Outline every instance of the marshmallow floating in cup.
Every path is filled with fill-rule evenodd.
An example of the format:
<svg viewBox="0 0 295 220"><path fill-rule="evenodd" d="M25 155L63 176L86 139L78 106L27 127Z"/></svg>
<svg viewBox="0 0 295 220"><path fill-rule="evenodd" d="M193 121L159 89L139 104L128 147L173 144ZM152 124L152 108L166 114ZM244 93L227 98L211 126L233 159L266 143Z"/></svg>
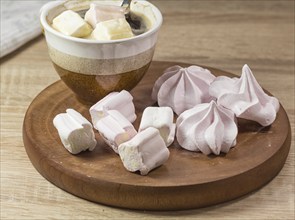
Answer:
<svg viewBox="0 0 295 220"><path fill-rule="evenodd" d="M77 154L88 149L88 150L92 151L95 147L97 143L95 137L93 130L92 124L78 112L72 109L67 109L65 113L61 113L55 116L53 123L57 130L62 143L69 152L73 154Z"/></svg>
<svg viewBox="0 0 295 220"><path fill-rule="evenodd" d="M67 10L63 12L59 15L53 19L52 26L54 28L58 31L66 35L76 37L83 37L88 39L101 40L114 40L133 37L133 34L130 26L125 18L124 12L122 8L117 6L100 5L96 5L92 3L89 10L85 13L85 20L77 13L71 10Z"/></svg>
<svg viewBox="0 0 295 220"><path fill-rule="evenodd" d="M122 18L118 19L114 19L101 22L97 23L95 28L93 32L91 34L90 39L101 40L114 40L126 38L130 38L134 36L132 32L131 28L127 21L126 22L125 18Z"/></svg>
<svg viewBox="0 0 295 220"><path fill-rule="evenodd" d="M118 149L120 157L122 161L125 168L129 171L133 172L140 171L140 175L147 175L150 171L166 162L168 160L170 153L163 139L160 134L158 129L150 127L140 132L130 140L126 142L121 144Z"/></svg>
<svg viewBox="0 0 295 220"><path fill-rule="evenodd" d="M99 40L113 40L129 38L146 32L151 29L157 22L157 16L156 16L153 8L150 3L142 1L133 1L130 6L130 15L126 20L125 9L121 7L114 2L110 1L97 2L81 2L77 1L72 3L66 2L65 1L64 6L67 10L59 14L53 19L52 26L58 31L66 35L81 38ZM87 7L87 3L89 8L83 16L84 11ZM79 11L79 8L84 9ZM71 7L74 10L70 10ZM94 30L92 33L92 27Z"/></svg>
<svg viewBox="0 0 295 220"><path fill-rule="evenodd" d="M263 90L255 78L253 74L248 65L244 65L242 69L242 74L240 78L231 78L223 76L217 77L210 86L210 94L217 98L217 103L234 112L238 118L242 118L255 121L264 126L269 126L274 122L275 118L280 106L277 98L267 95Z"/></svg>
<svg viewBox="0 0 295 220"><path fill-rule="evenodd" d="M173 119L174 117L172 109L169 107L147 107L143 112L139 128L139 132L144 130L148 128L149 127L153 127L159 130L160 134L165 142L166 146L170 146L173 143L175 135L175 129L176 127L174 123L173 124Z"/></svg>
<svg viewBox="0 0 295 220"><path fill-rule="evenodd" d="M92 3L90 4L90 8L85 14L84 20L85 19L94 29L98 23L101 22L114 19L119 19L121 18L125 19L124 9L122 7L109 5L100 5Z"/></svg>
<svg viewBox="0 0 295 220"><path fill-rule="evenodd" d="M131 27L125 18L124 9L118 6L104 5L99 5L92 3L90 5L90 9L86 12L85 16L85 20L91 24L94 29L88 39L101 40L113 40L133 37L134 36L132 32Z"/></svg>
<svg viewBox="0 0 295 220"><path fill-rule="evenodd" d="M53 19L52 26L54 28L58 31L66 35L76 37L85 37L89 35L92 31L91 27L85 20L81 18L79 14L71 10L66 10L59 15Z"/></svg>

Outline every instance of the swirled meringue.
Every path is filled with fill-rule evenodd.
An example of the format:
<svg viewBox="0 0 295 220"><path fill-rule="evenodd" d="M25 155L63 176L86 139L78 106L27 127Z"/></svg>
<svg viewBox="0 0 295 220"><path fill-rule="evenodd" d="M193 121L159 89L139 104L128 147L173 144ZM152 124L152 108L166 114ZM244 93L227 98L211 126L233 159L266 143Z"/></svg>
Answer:
<svg viewBox="0 0 295 220"><path fill-rule="evenodd" d="M176 137L178 142L182 148L192 151L200 151L208 156L211 153L218 155L222 152L227 153L231 147L236 146L236 139L238 132L234 113L227 109L221 106L218 106L214 100L209 103L205 103L197 105L193 108L187 110L180 115L176 121L177 131Z"/></svg>
<svg viewBox="0 0 295 220"><path fill-rule="evenodd" d="M217 98L217 103L231 110L235 113L237 117L255 121L263 126L267 126L273 123L275 119L280 106L278 99L274 97L267 95L256 80L253 74L248 65L244 65L242 69L242 73L240 78L231 78L223 76L216 78L210 86L209 93L213 96Z"/></svg>
<svg viewBox="0 0 295 220"><path fill-rule="evenodd" d="M163 75L155 82L152 93L152 99L159 102L158 103L159 106L167 106L171 107L174 112L178 115L184 111L193 107L198 104L206 102L210 102L213 98L209 94L209 86L211 82L215 79L215 76L208 70L198 66L192 66L185 68L180 67L182 66L175 65L165 70Z"/></svg>

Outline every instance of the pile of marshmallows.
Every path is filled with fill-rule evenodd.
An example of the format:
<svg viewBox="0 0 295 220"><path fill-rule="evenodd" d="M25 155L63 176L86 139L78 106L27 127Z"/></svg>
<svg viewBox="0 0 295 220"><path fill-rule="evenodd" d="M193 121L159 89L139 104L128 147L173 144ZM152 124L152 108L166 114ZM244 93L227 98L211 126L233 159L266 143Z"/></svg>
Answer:
<svg viewBox="0 0 295 220"><path fill-rule="evenodd" d="M169 151L167 147L173 143L175 135L180 146L191 151L200 151L207 155L212 153L218 155L222 152L227 153L231 147L235 146L238 132L236 117L255 121L264 126L272 124L279 109L279 103L277 99L266 94L255 79L249 67L245 65L242 70L241 78L231 78L223 76L215 77L209 70L196 66L185 68L178 66L173 66L165 70L164 74L157 80L153 88L152 97L160 107L148 107L143 111L138 133L132 125L136 118L135 109L133 102L133 98L130 93L124 90L120 92L112 92L90 108L92 124L79 113L72 109L68 109L65 113L59 114L54 118L53 122L59 133L62 143L69 152L76 154L87 149L91 151L96 147L96 141L92 126L97 130L105 141L120 157L125 168L131 172L140 171L141 175L145 175L150 171L166 162L169 156ZM173 110L178 116L176 124L172 123L174 117Z"/></svg>
<svg viewBox="0 0 295 220"><path fill-rule="evenodd" d="M131 28L129 24L125 18L125 12L123 8L118 6L97 4L91 2L90 8L86 13L84 19L77 13L71 10L67 10L63 12L53 19L52 23L52 27L56 30L64 34L64 35L82 38L97 40L114 40L133 37L134 35ZM131 3L131 9L133 13L142 18L143 22L149 27L155 22L155 16L150 5L144 2L136 2Z"/></svg>

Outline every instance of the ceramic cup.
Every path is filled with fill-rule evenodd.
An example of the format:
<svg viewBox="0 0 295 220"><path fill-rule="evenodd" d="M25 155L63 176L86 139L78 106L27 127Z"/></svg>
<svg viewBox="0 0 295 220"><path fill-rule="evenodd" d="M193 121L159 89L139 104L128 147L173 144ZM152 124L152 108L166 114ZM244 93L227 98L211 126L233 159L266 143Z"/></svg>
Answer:
<svg viewBox="0 0 295 220"><path fill-rule="evenodd" d="M40 18L47 44L50 57L57 72L63 81L76 95L78 99L83 103L91 104L96 102L112 91L130 90L137 85L147 71L153 56L157 39L158 32L162 23L162 17L161 13L155 6L150 3L156 19L154 24L150 30L140 35L125 39L104 41L92 40L67 36L60 33L51 27L52 19L63 11L68 9L77 10L89 8L89 1L86 1L86 7L80 9L76 7L71 8L62 1L54 1L44 5L40 12Z"/></svg>

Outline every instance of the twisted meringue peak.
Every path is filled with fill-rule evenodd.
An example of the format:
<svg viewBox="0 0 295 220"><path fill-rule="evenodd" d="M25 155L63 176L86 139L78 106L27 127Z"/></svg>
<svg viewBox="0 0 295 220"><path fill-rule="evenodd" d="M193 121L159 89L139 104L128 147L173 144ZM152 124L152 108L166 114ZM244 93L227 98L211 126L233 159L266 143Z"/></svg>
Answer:
<svg viewBox="0 0 295 220"><path fill-rule="evenodd" d="M215 79L215 76L208 70L198 66L192 66L185 68L177 65L169 68L165 70L163 75L155 82L152 93L152 100L157 101L159 106L167 106L171 107L174 112L178 115L184 111L193 107L198 104L206 102L210 102L213 98L209 94L209 86L211 82Z"/></svg>
<svg viewBox="0 0 295 220"><path fill-rule="evenodd" d="M269 126L274 122L275 118L280 106L278 99L274 97L267 95L257 81L248 65L244 65L242 69L242 73L240 78L218 77L214 80L210 86L209 90L209 94L217 98L217 103L231 110L235 113L237 117L255 121L264 126Z"/></svg>
<svg viewBox="0 0 295 220"><path fill-rule="evenodd" d="M190 151L200 151L205 154L208 155L212 153L218 155L222 152L227 153L231 147L236 146L236 138L238 133L238 129L236 123L236 119L234 113L227 109L221 106L217 105L215 101L212 100L210 103L205 103L197 105L195 107L185 111L179 116L176 122L177 130L176 136L177 140L181 147Z"/></svg>

